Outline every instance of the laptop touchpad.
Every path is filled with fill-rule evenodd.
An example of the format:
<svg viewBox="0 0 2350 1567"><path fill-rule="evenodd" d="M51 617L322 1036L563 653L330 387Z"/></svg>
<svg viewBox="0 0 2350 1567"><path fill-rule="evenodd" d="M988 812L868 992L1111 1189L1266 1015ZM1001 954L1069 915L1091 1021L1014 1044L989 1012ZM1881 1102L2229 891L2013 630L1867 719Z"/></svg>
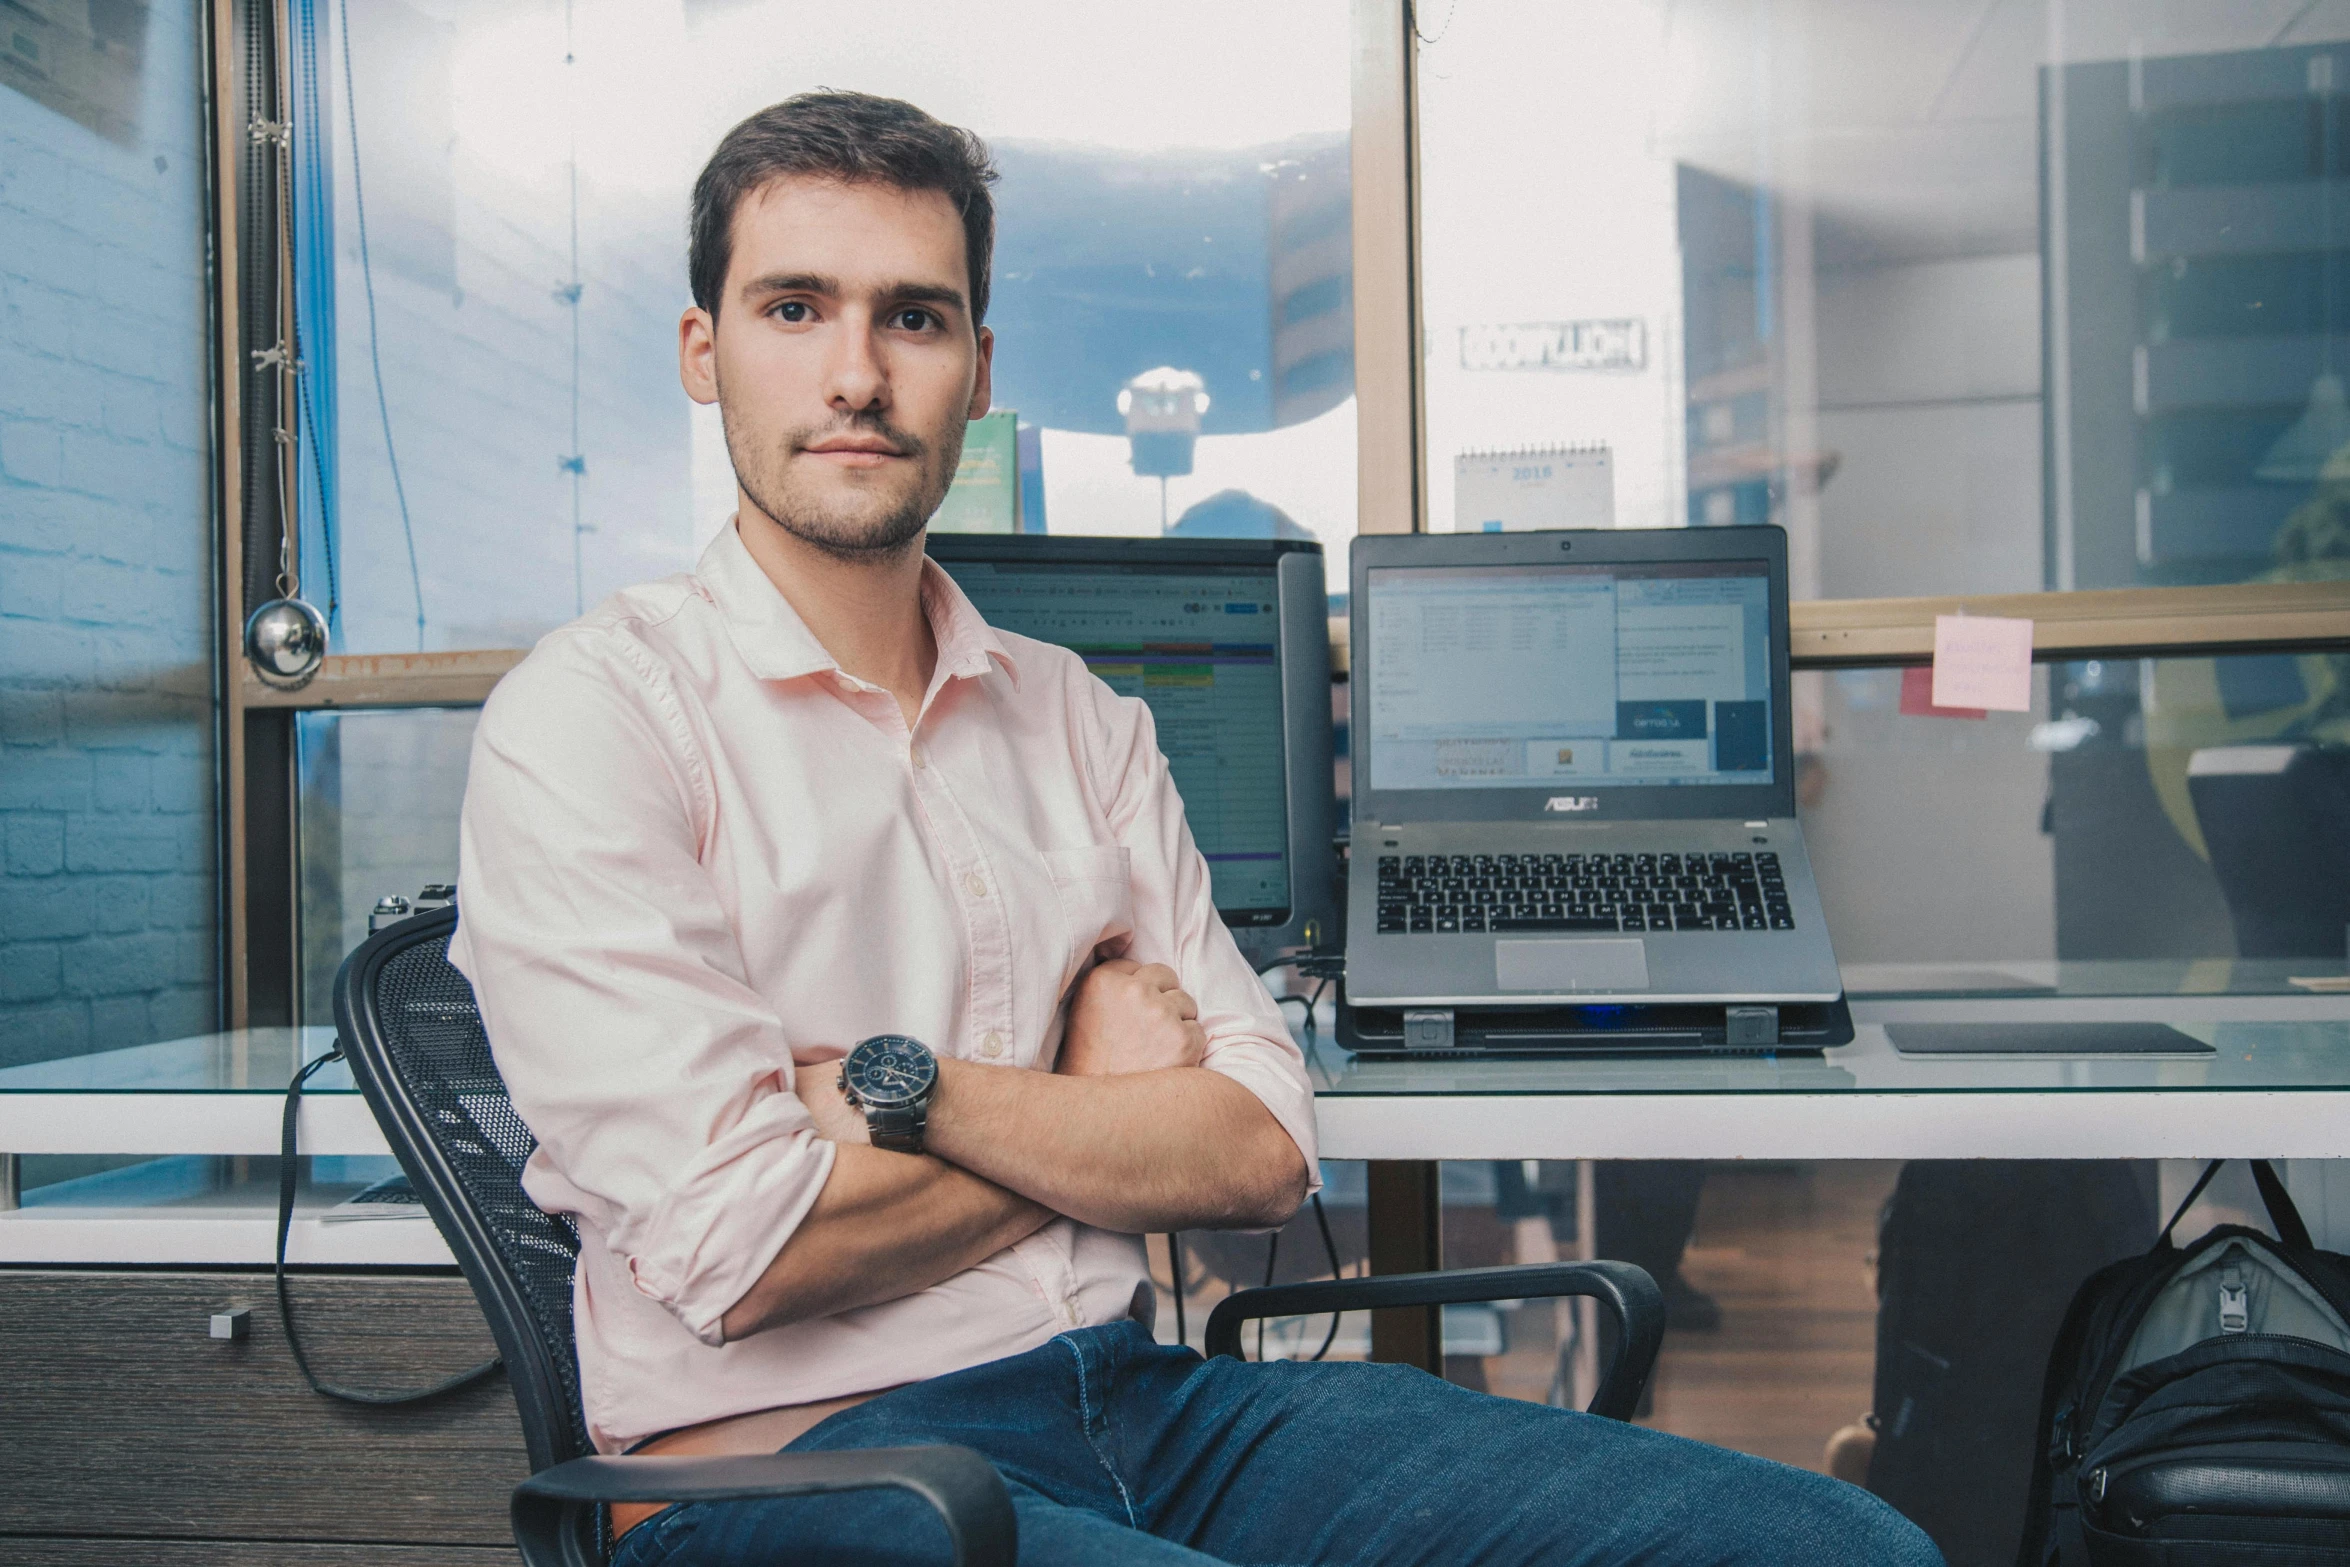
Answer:
<svg viewBox="0 0 2350 1567"><path fill-rule="evenodd" d="M1647 989L1649 982L1644 945L1640 939L1497 940L1495 947L1497 985L1504 990L1535 991L1623 991Z"/></svg>

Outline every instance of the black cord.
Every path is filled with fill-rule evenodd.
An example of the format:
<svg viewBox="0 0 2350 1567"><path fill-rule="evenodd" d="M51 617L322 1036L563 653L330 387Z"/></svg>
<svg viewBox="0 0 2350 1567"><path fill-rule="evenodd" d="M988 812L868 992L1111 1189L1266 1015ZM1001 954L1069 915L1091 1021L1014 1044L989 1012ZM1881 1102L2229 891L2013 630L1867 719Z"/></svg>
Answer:
<svg viewBox="0 0 2350 1567"><path fill-rule="evenodd" d="M351 161L353 198L358 249L369 328L369 353L390 475L402 527L415 601L418 652L424 651L427 622L412 523L396 452L381 366L380 339L363 192L350 33L348 0L338 0L337 30L341 49Z"/></svg>
<svg viewBox="0 0 2350 1567"><path fill-rule="evenodd" d="M1281 1231L1274 1230L1269 1238L1266 1268L1263 1283L1268 1287L1273 1283ZM1264 1359L1265 1319L1261 1317L1257 1319L1257 1335L1256 1358L1261 1363Z"/></svg>
<svg viewBox="0 0 2350 1567"><path fill-rule="evenodd" d="M1333 1279L1344 1277L1320 1193L1316 1192L1310 1200L1324 1244ZM1324 1359L1334 1342L1343 1313L1333 1312L1324 1341L1311 1358L1317 1362Z"/></svg>
<svg viewBox="0 0 2350 1567"><path fill-rule="evenodd" d="M307 1081L325 1066L345 1059L339 1042L333 1050L302 1067L292 1078L286 1095L281 1126L280 1178L274 1271L274 1281L282 1327L293 1358L312 1390L327 1397L355 1404L380 1406L418 1403L441 1397L483 1380L501 1369L502 1361L496 1357L425 1388L409 1391L346 1388L323 1382L311 1368L295 1326L285 1265L296 1191L298 1106Z"/></svg>
<svg viewBox="0 0 2350 1567"><path fill-rule="evenodd" d="M327 618L331 633L339 614L339 585L336 547L333 526L333 506L336 500L329 493L320 432L313 411L307 368L297 371L296 382L302 421L311 433L307 441L320 497L320 519L328 585ZM301 342L298 324L291 338L293 352L299 361Z"/></svg>
<svg viewBox="0 0 2350 1567"><path fill-rule="evenodd" d="M1186 1318L1184 1269L1179 1234L1170 1231L1166 1236L1168 1245L1175 1318L1179 1344L1188 1346Z"/></svg>
<svg viewBox="0 0 2350 1567"><path fill-rule="evenodd" d="M1305 1013L1303 1030L1304 1052L1307 1063L1316 1070L1327 1073L1328 1069L1319 1054L1319 1040L1316 1010L1332 982L1323 978L1309 997L1305 998Z"/></svg>

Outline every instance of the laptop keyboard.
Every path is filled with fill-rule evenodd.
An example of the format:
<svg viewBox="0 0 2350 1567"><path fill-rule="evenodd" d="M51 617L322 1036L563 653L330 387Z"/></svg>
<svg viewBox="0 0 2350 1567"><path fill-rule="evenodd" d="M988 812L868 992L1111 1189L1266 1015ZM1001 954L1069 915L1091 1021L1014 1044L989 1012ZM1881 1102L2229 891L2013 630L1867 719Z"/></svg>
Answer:
<svg viewBox="0 0 2350 1567"><path fill-rule="evenodd" d="M1384 933L1616 932L1794 930L1779 858L1775 853L1692 852L1595 855L1382 856L1378 860L1377 930Z"/></svg>

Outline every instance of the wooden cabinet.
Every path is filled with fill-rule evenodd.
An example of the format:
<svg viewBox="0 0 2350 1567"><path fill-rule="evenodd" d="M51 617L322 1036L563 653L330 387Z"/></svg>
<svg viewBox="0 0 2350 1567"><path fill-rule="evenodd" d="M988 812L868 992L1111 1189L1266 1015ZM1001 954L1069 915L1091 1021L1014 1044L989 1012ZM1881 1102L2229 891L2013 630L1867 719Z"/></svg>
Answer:
<svg viewBox="0 0 2350 1567"><path fill-rule="evenodd" d="M288 1351L266 1271L0 1268L0 1563L65 1566L166 1561L191 1567L419 1567L429 1563L513 1564L507 1497L528 1467L511 1395L502 1376L424 1406L368 1408L328 1399L309 1390ZM369 1388L422 1386L490 1356L494 1348L467 1285L453 1273L303 1272L293 1282L297 1321L313 1368L328 1381ZM248 1336L233 1341L208 1336L212 1313L248 1307Z"/></svg>

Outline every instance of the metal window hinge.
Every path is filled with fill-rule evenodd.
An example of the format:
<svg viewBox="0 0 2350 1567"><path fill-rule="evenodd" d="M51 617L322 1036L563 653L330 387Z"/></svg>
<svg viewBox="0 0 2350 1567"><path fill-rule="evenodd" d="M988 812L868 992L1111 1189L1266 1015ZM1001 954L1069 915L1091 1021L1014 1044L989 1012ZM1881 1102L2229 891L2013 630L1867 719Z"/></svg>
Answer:
<svg viewBox="0 0 2350 1567"><path fill-rule="evenodd" d="M248 132L250 141L255 145L273 144L282 146L290 145L290 122L256 118L249 123Z"/></svg>

